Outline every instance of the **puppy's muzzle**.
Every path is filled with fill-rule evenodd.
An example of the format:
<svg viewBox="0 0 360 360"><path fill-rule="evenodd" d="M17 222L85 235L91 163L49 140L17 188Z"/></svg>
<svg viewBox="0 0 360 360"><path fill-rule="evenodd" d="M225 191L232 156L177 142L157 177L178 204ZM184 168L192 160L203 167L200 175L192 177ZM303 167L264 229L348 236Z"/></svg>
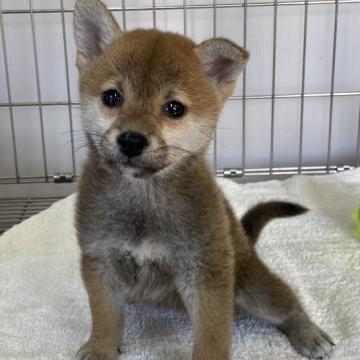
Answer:
<svg viewBox="0 0 360 360"><path fill-rule="evenodd" d="M122 132L124 133L120 134L117 140L118 145L121 152L129 157L132 157L137 156L142 154L144 150L149 144L147 138L140 133L134 132Z"/></svg>

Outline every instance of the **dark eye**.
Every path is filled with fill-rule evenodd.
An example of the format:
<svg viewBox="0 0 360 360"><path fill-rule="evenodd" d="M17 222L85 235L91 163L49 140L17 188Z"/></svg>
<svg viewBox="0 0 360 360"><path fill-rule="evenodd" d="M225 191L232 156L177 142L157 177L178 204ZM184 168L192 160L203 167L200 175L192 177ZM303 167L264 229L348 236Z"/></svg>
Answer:
<svg viewBox="0 0 360 360"><path fill-rule="evenodd" d="M178 101L173 100L171 101L170 101L165 104L164 111L168 116L174 118L178 118L182 117L185 113L186 111L186 107Z"/></svg>
<svg viewBox="0 0 360 360"><path fill-rule="evenodd" d="M112 89L105 91L102 95L102 101L104 105L111 108L119 106L123 103L123 97L120 95L118 91L114 89Z"/></svg>

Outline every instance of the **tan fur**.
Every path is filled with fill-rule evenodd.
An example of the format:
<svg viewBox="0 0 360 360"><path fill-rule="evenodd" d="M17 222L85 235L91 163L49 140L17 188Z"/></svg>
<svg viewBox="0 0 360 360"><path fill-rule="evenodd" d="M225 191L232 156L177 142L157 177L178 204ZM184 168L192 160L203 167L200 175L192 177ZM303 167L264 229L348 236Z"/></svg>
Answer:
<svg viewBox="0 0 360 360"><path fill-rule="evenodd" d="M85 286L88 293L92 318L92 333L88 342L83 345L77 354L80 356L89 352L96 354L105 360L115 360L118 356L123 334L123 325L124 321L121 306L124 305L114 300L110 291L105 284L105 280L102 276L101 271L92 263L91 259L83 257L82 262L82 275Z"/></svg>

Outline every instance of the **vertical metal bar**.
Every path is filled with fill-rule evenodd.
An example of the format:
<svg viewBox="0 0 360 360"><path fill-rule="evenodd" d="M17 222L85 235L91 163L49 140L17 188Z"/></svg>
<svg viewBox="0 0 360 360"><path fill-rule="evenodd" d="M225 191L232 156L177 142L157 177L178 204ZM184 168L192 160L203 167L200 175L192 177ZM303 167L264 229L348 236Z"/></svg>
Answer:
<svg viewBox="0 0 360 360"><path fill-rule="evenodd" d="M242 123L243 121L242 128L242 169L245 170L246 166L246 69L245 67L243 74L243 91L242 112ZM244 23L243 26L243 45L246 50L247 44L247 0L244 0L244 14L243 19Z"/></svg>
<svg viewBox="0 0 360 360"><path fill-rule="evenodd" d="M47 161L45 141L44 128L43 118L42 101L40 82L39 67L38 62L37 41L36 36L34 16L33 7L33 0L29 0L30 13L31 23L32 38L34 55L35 67L36 76L37 90L39 112L41 132L42 147L43 155L44 170L46 182L49 182L48 176Z"/></svg>
<svg viewBox="0 0 360 360"><path fill-rule="evenodd" d="M355 165L357 168L360 164L360 105L359 107L359 113L358 128L358 132L357 143L356 152Z"/></svg>
<svg viewBox="0 0 360 360"><path fill-rule="evenodd" d="M213 0L213 36L216 37L217 33L217 0Z"/></svg>
<svg viewBox="0 0 360 360"><path fill-rule="evenodd" d="M2 0L0 0L0 22L1 34L3 49L4 66L5 68L6 83L8 98L8 104L9 108L10 120L12 138L13 150L14 162L15 168L16 182L19 183L19 174L18 161L16 141L14 121L14 116L12 102L12 98L10 84L10 80L8 63L7 50L5 36L5 32L3 15L2 6Z"/></svg>
<svg viewBox="0 0 360 360"><path fill-rule="evenodd" d="M218 165L217 156L217 128L215 128L214 133L214 137L213 139L214 143L213 148L214 152L213 159L213 165L215 173L216 174L217 169ZM217 0L213 0L213 37L216 37L217 35Z"/></svg>
<svg viewBox="0 0 360 360"><path fill-rule="evenodd" d="M156 0L152 0L153 12L153 27L156 28L157 26L156 11Z"/></svg>
<svg viewBox="0 0 360 360"><path fill-rule="evenodd" d="M302 68L302 74L301 97L301 108L300 113L299 146L298 171L299 173L301 173L302 164L303 160L303 139L304 117L304 102L305 86L306 64L307 41L308 19L308 0L305 0L304 17L303 43L303 47Z"/></svg>
<svg viewBox="0 0 360 360"><path fill-rule="evenodd" d="M66 75L67 93L68 105L69 121L71 141L72 163L72 171L75 176L76 174L76 169L75 150L74 146L73 125L72 109L71 100L70 82L69 69L69 63L67 45L66 27L65 22L64 4L63 0L60 0L61 10L62 27L63 39L64 50L65 60Z"/></svg>
<svg viewBox="0 0 360 360"><path fill-rule="evenodd" d="M336 57L337 39L338 21L338 11L339 5L338 0L335 0L335 5L334 24L333 47L332 59L331 82L330 98L329 121L328 145L327 154L327 160L326 164L327 168L327 172L329 172L331 159L332 132L333 122L333 118L334 96L335 77Z"/></svg>
<svg viewBox="0 0 360 360"><path fill-rule="evenodd" d="M272 90L271 113L271 138L270 161L270 176L273 172L274 160L274 135L275 113L275 96L276 74L276 59L277 31L277 27L278 5L278 0L275 0L274 5L274 16L273 39L273 64L272 73L273 71L272 78Z"/></svg>
<svg viewBox="0 0 360 360"><path fill-rule="evenodd" d="M122 13L123 25L123 29L125 32L127 27L126 18L126 0L122 0Z"/></svg>
<svg viewBox="0 0 360 360"><path fill-rule="evenodd" d="M184 35L187 36L188 29L187 16L187 0L183 0L183 21Z"/></svg>

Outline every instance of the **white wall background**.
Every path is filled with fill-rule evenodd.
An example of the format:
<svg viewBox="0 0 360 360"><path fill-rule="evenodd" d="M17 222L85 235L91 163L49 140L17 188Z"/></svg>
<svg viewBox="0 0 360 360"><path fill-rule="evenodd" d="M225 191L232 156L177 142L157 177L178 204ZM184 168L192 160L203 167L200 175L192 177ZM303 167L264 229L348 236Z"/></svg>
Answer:
<svg viewBox="0 0 360 360"><path fill-rule="evenodd" d="M40 78L40 91L43 102L67 102L67 88L61 14L34 14ZM30 14L3 14L7 50L12 101L17 103L38 101ZM279 6L278 11L275 94L296 94L301 92L304 10L304 6ZM247 7L247 47L251 54L246 77L246 95L271 95L272 86L274 6L261 7ZM332 54L335 4L309 6L305 93L330 93L331 84ZM360 92L360 3L339 5L338 31L335 76L335 92ZM38 106L13 107L20 176L44 176L44 169ZM331 158L331 164L355 164L359 116L360 96L342 97L334 97L333 128ZM44 129L48 171L49 175L55 172L72 172L71 143L68 106L43 106ZM274 133L274 166L296 166L298 159L300 112L301 99L279 99L275 100ZM269 167L271 132L271 99L246 101L246 167ZM330 97L305 98L303 165L326 165L330 103ZM225 107L219 124L218 137L218 167L242 167L242 100L230 100ZM15 177L15 173L9 108L3 105L0 109L0 177ZM217 9L217 35L227 37L243 45L243 8ZM213 35L213 9L189 9L187 13L188 21L188 35L197 41L201 41ZM65 17L70 80L70 101L78 102L77 83L77 73L74 65L75 51L72 33L72 13L66 13ZM157 26L162 30L184 32L183 10L157 10ZM153 26L153 11L138 10L126 12L127 29ZM8 103L2 43L0 38L0 104ZM29 0L2 0L3 10L29 9ZM33 0L34 9L60 9L60 0ZM153 6L151 0L126 0L127 7ZM79 108L73 105L72 112L75 129L79 129ZM84 153L82 149L76 151L76 169L80 171ZM183 5L181 0L157 0L157 5ZM212 0L188 0L187 4L213 4ZM121 0L105 0L106 5L121 7ZM65 9L73 9L74 0L64 0ZM242 77L238 83L235 95L242 95ZM75 149L84 143L75 134ZM218 0L218 3L240 3L234 0ZM115 16L122 24L122 12L116 12ZM211 147L209 153L210 160L214 151Z"/></svg>

